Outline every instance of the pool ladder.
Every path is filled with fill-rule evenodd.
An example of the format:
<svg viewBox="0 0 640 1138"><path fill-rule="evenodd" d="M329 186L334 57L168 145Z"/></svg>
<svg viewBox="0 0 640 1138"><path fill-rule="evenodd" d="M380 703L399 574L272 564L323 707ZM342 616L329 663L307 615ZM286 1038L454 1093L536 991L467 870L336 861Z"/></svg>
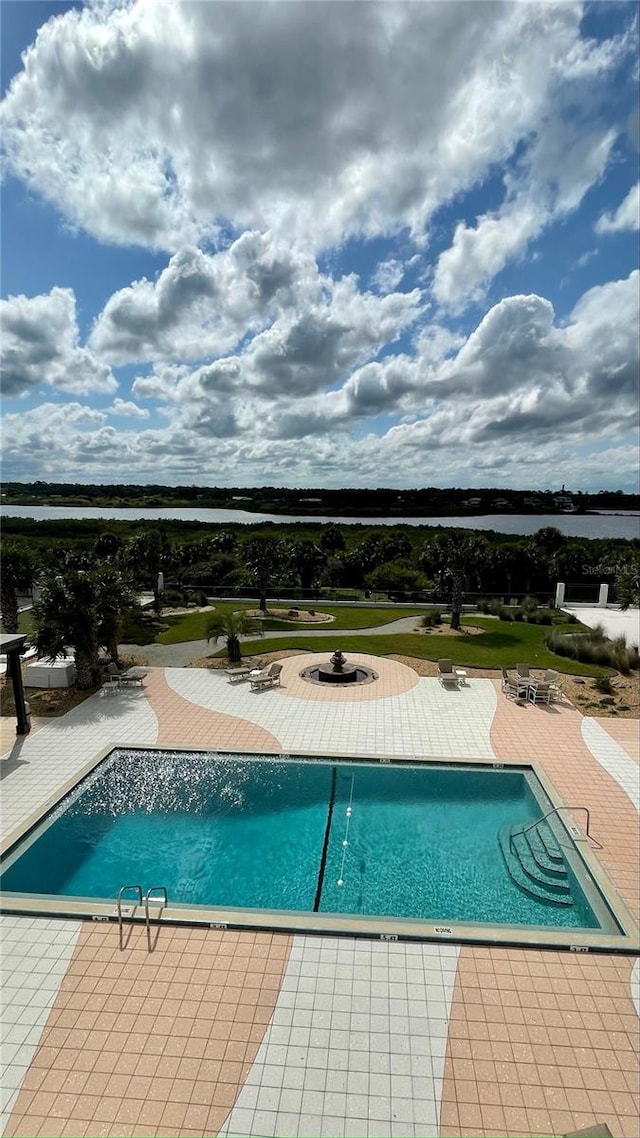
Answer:
<svg viewBox="0 0 640 1138"><path fill-rule="evenodd" d="M162 907L166 907L168 902L166 886L150 887L143 897L141 885L124 885L119 889L117 900L117 912L120 936L122 936L122 924L124 915L131 916L138 904L144 904L145 910L145 921L148 935L150 932L150 920L149 903L154 901ZM131 911L124 914L122 905L124 894L132 891L138 897L135 905L131 907ZM153 896L161 893L161 897Z"/></svg>

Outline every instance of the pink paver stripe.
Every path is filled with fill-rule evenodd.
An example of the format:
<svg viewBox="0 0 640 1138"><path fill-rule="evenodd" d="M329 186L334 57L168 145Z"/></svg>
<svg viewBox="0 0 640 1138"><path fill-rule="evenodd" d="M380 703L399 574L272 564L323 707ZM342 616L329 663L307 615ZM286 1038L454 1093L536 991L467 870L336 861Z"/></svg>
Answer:
<svg viewBox="0 0 640 1138"><path fill-rule="evenodd" d="M639 911L640 869L637 853L640 843L640 831L638 815L628 796L594 758L583 740L581 732L582 715L570 706L553 705L549 707L526 704L522 707L500 694L491 732L491 742L496 755L503 760L523 760L541 764L566 804L587 806L591 813L591 831L604 848L597 855L635 915ZM583 814L576 814L577 822L583 823Z"/></svg>
<svg viewBox="0 0 640 1138"><path fill-rule="evenodd" d="M179 746L184 745L199 748L245 750L256 752L278 752L282 749L279 741L267 730L247 720L204 708L188 701L173 691L166 682L163 669L150 669L147 681L147 693L158 720L158 746Z"/></svg>
<svg viewBox="0 0 640 1138"><path fill-rule="evenodd" d="M631 958L612 956L575 957L570 954L494 948L463 947L460 952L450 1019L440 1130L443 1136L476 1135L508 1136L559 1135L604 1121L617 1138L638 1138L638 1019L630 995Z"/></svg>
<svg viewBox="0 0 640 1138"><path fill-rule="evenodd" d="M634 1138L640 1131L639 1101L638 1020L630 993L631 959L614 956L575 957L565 953L462 947L460 954L451 1014L441 1116L441 1135L557 1135L605 1121L620 1138ZM628 797L592 756L581 737L581 714L568 706L520 706L500 695L490 738L496 754L502 761L530 761L542 765L566 803L587 805L592 812L592 831L605 848L597 853L631 909L638 907L638 817Z"/></svg>
<svg viewBox="0 0 640 1138"><path fill-rule="evenodd" d="M258 932L223 932L201 928L159 928L154 949L150 953L143 927L125 927L124 948L120 947L117 926L85 924L5 1132L9 1136L91 1136L159 1135L198 1138L217 1133L229 1113L253 1063L273 1012L291 949L292 937Z"/></svg>

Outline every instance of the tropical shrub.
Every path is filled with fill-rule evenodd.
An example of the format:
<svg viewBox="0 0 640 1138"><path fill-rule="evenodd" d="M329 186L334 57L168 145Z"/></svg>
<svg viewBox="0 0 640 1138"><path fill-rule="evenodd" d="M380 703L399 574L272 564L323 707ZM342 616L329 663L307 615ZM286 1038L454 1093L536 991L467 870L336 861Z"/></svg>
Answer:
<svg viewBox="0 0 640 1138"><path fill-rule="evenodd" d="M638 649L631 647L627 647L623 637L615 641L607 640L601 626L586 633L566 633L554 627L545 638L545 643L549 650L557 655L567 657L584 663L608 666L617 670L624 674L628 674L630 670L638 667Z"/></svg>
<svg viewBox="0 0 640 1138"><path fill-rule="evenodd" d="M225 639L228 659L230 663L235 664L240 662L241 656L240 638L244 636L263 636L263 630L261 622L247 617L245 611L231 612L233 611L215 612L209 619L206 625L206 634L209 641L213 640L217 643L221 639Z"/></svg>
<svg viewBox="0 0 640 1138"><path fill-rule="evenodd" d="M43 580L40 598L33 610L35 625L34 643L40 654L56 659L65 654L68 645L72 648L77 672L76 687L81 690L86 690L97 684L100 678L99 649L104 645L117 664L118 645L124 617L136 609L135 592L126 579L112 566L104 566L87 572L73 570Z"/></svg>
<svg viewBox="0 0 640 1138"><path fill-rule="evenodd" d="M423 615L420 620L420 626L426 628L437 627L442 624L442 613L438 610L433 610Z"/></svg>

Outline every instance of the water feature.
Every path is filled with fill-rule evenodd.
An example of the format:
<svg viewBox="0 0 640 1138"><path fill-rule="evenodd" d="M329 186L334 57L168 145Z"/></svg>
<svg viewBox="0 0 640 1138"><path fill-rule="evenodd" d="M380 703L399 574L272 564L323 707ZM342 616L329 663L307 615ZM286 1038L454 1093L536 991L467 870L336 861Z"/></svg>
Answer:
<svg viewBox="0 0 640 1138"><path fill-rule="evenodd" d="M376 673L371 669L361 665L353 665L348 663L346 658L341 651L337 650L331 657L329 661L318 665L313 665L303 670L300 674L302 678L310 682L326 684L356 684L369 683L378 678Z"/></svg>

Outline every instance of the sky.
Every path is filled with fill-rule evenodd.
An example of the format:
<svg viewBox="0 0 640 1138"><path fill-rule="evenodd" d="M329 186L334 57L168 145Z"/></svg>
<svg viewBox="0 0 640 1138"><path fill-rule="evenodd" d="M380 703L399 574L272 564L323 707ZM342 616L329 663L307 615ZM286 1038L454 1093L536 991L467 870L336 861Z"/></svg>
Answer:
<svg viewBox="0 0 640 1138"><path fill-rule="evenodd" d="M81 4L2 0L2 300L2 472L5 480L315 487L476 486L638 490L639 221L638 10L636 2L337 2L285 0L102 0Z"/></svg>

